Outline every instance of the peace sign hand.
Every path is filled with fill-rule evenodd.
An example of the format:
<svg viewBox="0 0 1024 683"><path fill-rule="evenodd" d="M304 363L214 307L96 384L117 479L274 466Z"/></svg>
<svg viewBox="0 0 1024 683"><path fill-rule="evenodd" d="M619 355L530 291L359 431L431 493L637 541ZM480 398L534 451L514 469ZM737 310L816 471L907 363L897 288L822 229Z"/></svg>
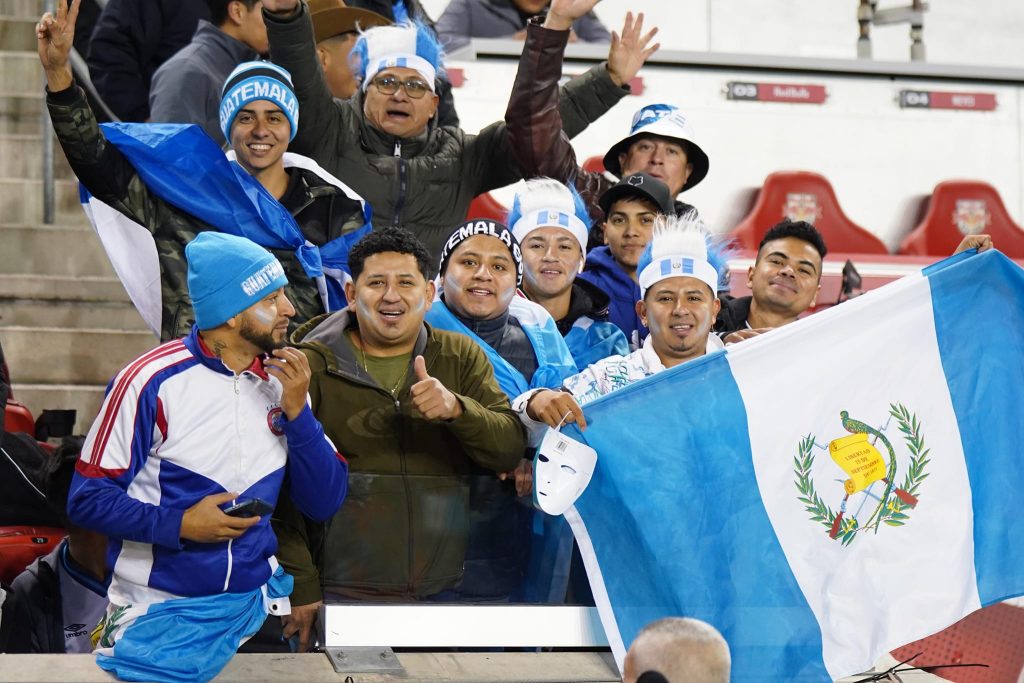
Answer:
<svg viewBox="0 0 1024 683"><path fill-rule="evenodd" d="M47 78L48 86L51 91L64 90L72 84L72 75L68 57L73 44L74 33L81 0L72 0L70 9L64 0L58 0L56 16L49 12L44 13L36 27L38 53Z"/></svg>

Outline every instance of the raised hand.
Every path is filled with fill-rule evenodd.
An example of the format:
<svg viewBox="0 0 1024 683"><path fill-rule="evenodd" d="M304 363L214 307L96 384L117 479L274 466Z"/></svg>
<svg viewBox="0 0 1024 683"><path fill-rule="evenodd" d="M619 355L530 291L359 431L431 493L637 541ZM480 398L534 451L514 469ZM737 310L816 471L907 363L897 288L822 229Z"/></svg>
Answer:
<svg viewBox="0 0 1024 683"><path fill-rule="evenodd" d="M180 538L205 543L223 542L239 537L249 528L260 522L261 518L257 516L248 518L233 517L226 514L218 507L237 498L237 493L228 492L206 496L184 513L181 525Z"/></svg>
<svg viewBox="0 0 1024 683"><path fill-rule="evenodd" d="M648 46L658 31L657 26L644 35L643 30L644 13L640 13L634 18L632 12L627 12L624 22L621 35L613 31L609 52L607 68L612 81L620 87L628 83L633 79L649 57L660 48L660 43Z"/></svg>
<svg viewBox="0 0 1024 683"><path fill-rule="evenodd" d="M290 420L297 418L305 406L311 374L307 358L303 353L292 347L287 347L273 350L272 355L263 362L268 373L272 374L280 380L282 387L281 407L286 416Z"/></svg>
<svg viewBox="0 0 1024 683"><path fill-rule="evenodd" d="M592 10L599 0L552 0L543 27L555 30L568 30L574 21L582 17Z"/></svg>
<svg viewBox="0 0 1024 683"><path fill-rule="evenodd" d="M429 420L452 420L462 415L462 405L458 398L438 380L427 373L423 356L417 356L414 360L414 371L417 381L410 389L410 393L414 408Z"/></svg>
<svg viewBox="0 0 1024 683"><path fill-rule="evenodd" d="M71 85L73 79L69 61L69 53L72 48L75 28L81 0L73 0L69 8L64 0L57 0L56 16L49 12L44 13L36 27L38 53L47 78L48 88L52 91L64 90Z"/></svg>
<svg viewBox="0 0 1024 683"><path fill-rule="evenodd" d="M978 234L974 235L969 235L964 237L953 253L958 254L969 249L976 249L980 253L993 248L993 243L991 237L986 234Z"/></svg>

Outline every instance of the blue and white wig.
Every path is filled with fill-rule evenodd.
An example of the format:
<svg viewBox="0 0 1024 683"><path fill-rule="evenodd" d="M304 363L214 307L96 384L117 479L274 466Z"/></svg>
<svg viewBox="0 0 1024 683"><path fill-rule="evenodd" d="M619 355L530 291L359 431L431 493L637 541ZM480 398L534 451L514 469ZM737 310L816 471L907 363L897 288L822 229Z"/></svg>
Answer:
<svg viewBox="0 0 1024 683"><path fill-rule="evenodd" d="M526 181L524 187L517 192L506 222L519 242L522 243L533 230L545 227L561 228L570 232L579 243L581 251L585 255L591 220L584 201L574 187L550 178L541 177Z"/></svg>
<svg viewBox="0 0 1024 683"><path fill-rule="evenodd" d="M714 297L718 289L720 273L725 272L730 254L726 245L713 238L694 210L681 216L669 215L658 215L651 240L638 262L638 279L642 299L650 287L662 280L672 277L693 277L706 284Z"/></svg>
<svg viewBox="0 0 1024 683"><path fill-rule="evenodd" d="M435 81L439 72L443 72L444 50L433 30L421 22L406 22L401 24L371 28L361 33L351 53L350 61L353 72L361 81L361 87L364 92L377 73L385 69L399 67L411 68L418 72L428 84L432 91L436 91Z"/></svg>

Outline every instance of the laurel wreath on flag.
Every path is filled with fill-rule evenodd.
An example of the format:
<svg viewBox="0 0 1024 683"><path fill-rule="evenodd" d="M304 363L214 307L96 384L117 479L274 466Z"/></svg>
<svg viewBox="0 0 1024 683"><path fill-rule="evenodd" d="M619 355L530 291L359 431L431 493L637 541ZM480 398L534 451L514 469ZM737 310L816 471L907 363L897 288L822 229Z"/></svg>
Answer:
<svg viewBox="0 0 1024 683"><path fill-rule="evenodd" d="M912 413L902 404L890 404L890 414L896 422L911 455L907 472L902 488L916 498L921 482L929 476L925 469L929 462L930 449L926 447L921 431L921 425L916 415ZM837 514L822 500L815 487L811 473L814 462L815 435L809 434L798 443L798 453L794 459L795 484L800 494L797 499L803 503L812 520L831 530ZM911 506L894 495L888 502L876 521L866 527L860 527L856 518L851 515L842 519L836 538L845 546L851 543L859 531L876 528L882 523L894 527L903 526L908 518Z"/></svg>

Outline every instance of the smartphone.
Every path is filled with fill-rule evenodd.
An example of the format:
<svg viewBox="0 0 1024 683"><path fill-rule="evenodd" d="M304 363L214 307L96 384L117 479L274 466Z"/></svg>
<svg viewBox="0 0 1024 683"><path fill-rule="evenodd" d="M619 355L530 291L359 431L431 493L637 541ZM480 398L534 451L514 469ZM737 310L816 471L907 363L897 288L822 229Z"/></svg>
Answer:
<svg viewBox="0 0 1024 683"><path fill-rule="evenodd" d="M271 504L259 498L255 498L238 503L224 510L225 514L236 517L247 518L257 516L264 516L273 512L274 508Z"/></svg>

